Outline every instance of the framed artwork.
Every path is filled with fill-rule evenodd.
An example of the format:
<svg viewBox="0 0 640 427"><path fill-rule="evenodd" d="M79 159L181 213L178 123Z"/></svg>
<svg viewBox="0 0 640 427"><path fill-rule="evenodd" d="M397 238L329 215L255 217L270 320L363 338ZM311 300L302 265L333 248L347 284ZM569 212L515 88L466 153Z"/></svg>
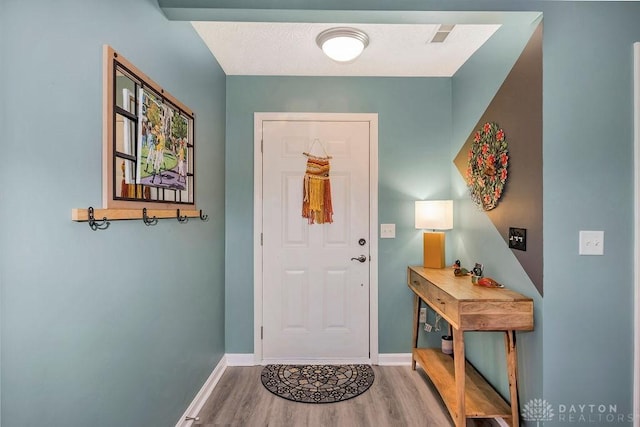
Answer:
<svg viewBox="0 0 640 427"><path fill-rule="evenodd" d="M132 64L108 46L105 46L105 95L103 173L103 205L107 208L130 208L155 207L159 209L172 208L195 208L194 192L195 170L195 141L194 132L195 118L192 111L145 75Z"/></svg>

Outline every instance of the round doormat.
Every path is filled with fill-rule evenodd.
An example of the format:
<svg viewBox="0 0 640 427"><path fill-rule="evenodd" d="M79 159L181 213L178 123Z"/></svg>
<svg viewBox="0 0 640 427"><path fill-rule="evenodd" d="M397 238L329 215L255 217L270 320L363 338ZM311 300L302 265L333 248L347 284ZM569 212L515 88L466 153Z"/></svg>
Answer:
<svg viewBox="0 0 640 427"><path fill-rule="evenodd" d="M351 365L283 365L275 364L265 366L261 374L261 380L266 389L278 396L292 401L310 403L332 403L347 400L362 394L374 383L374 372L370 366L361 364Z"/></svg>

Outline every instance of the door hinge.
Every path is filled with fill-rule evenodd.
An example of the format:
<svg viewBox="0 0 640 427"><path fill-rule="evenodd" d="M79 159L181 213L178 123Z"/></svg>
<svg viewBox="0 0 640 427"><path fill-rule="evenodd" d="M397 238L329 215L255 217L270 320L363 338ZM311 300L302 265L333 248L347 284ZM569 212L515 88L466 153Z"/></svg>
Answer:
<svg viewBox="0 0 640 427"><path fill-rule="evenodd" d="M261 326L260 330L261 328L261 341L263 338L263 326Z"/></svg>
<svg viewBox="0 0 640 427"><path fill-rule="evenodd" d="M260 240L260 245L263 246L263 233L261 233Z"/></svg>
<svg viewBox="0 0 640 427"><path fill-rule="evenodd" d="M262 138L261 141L261 153L263 153L263 143L264 143Z"/></svg>

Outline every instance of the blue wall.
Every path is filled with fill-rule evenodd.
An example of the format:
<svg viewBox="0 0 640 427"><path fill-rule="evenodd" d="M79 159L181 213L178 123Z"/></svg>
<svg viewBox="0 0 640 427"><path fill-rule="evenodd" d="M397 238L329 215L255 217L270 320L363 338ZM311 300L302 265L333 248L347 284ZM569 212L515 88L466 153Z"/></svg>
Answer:
<svg viewBox="0 0 640 427"><path fill-rule="evenodd" d="M48 426L173 426L224 353L224 155L225 75L189 24L168 21L153 0L89 0L38 1L2 0L0 31L2 67L0 94L3 109L0 217L0 237L2 425L7 427ZM163 219L156 227L145 227L141 221L112 222L109 230L94 232L84 223L71 222L71 208L101 207L102 103L102 44L109 44L196 112L197 162L197 204L211 216L208 223L193 219L186 225Z"/></svg>
<svg viewBox="0 0 640 427"><path fill-rule="evenodd" d="M449 171L450 167L449 143L451 136L451 79L393 78L313 78L291 77L247 77L229 76L227 80L227 145L226 152L227 218L226 299L226 348L228 353L253 353L253 277L247 254L253 254L253 231L251 226L253 218L253 113L263 111L300 112L341 112L362 113L377 112L379 116L379 222L396 224L396 239L379 239L379 345L381 353L405 353L411 346L411 312L397 307L412 307L412 295L406 286L406 265L420 263L422 251L421 233L414 228L414 200L426 198L447 198L450 193Z"/></svg>
<svg viewBox="0 0 640 427"><path fill-rule="evenodd" d="M549 402L618 404L618 413L631 414L633 347L633 152L632 43L640 40L640 3L595 4L577 3L558 3L545 7L544 50L544 214L545 280L544 395ZM605 255L601 257L578 256L578 230L605 230ZM615 23L615 31L604 30ZM600 313L605 321L598 321Z"/></svg>

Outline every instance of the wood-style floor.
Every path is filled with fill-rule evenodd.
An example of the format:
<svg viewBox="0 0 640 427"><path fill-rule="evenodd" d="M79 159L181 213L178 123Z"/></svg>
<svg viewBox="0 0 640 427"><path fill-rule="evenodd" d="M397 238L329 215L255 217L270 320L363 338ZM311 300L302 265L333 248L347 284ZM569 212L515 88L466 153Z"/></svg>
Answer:
<svg viewBox="0 0 640 427"><path fill-rule="evenodd" d="M276 396L264 388L260 380L261 366L253 367L228 367L199 415L200 420L193 426L211 427L216 426L313 426L384 427L388 426L409 427L418 426L448 427L453 425L446 409L437 392L420 368L416 371L412 371L409 366L373 366L375 380L370 389L363 394L347 401L327 404L311 404L292 402Z"/></svg>

